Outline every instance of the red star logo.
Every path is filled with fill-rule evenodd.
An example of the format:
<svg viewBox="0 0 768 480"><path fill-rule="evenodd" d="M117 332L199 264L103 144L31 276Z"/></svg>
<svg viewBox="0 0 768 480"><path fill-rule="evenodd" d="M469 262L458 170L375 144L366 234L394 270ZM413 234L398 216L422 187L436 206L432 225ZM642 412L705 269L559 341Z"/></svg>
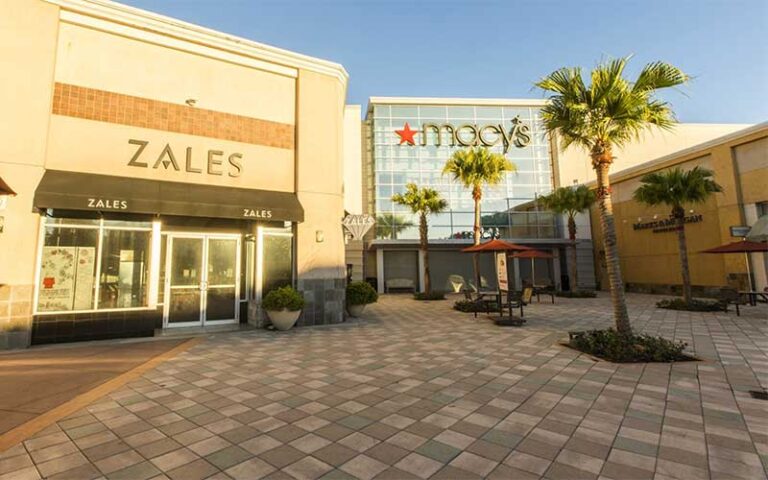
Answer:
<svg viewBox="0 0 768 480"><path fill-rule="evenodd" d="M412 130L407 122L406 122L402 130L394 130L400 138L400 145L406 142L410 145L415 145L414 135L419 132L416 130Z"/></svg>

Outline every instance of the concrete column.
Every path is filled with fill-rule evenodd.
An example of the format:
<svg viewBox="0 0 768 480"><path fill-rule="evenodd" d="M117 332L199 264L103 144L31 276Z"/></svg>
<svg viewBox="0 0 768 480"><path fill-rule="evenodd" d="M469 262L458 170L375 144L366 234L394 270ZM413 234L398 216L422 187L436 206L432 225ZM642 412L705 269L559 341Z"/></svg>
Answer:
<svg viewBox="0 0 768 480"><path fill-rule="evenodd" d="M554 278L552 280L556 290L561 291L562 290L561 281L560 254L560 249L553 249L552 253L554 256L552 260L553 262L553 274Z"/></svg>
<svg viewBox="0 0 768 480"><path fill-rule="evenodd" d="M513 265L513 273L514 281L513 290L522 290L522 285L520 275L519 258L513 258L512 267Z"/></svg>
<svg viewBox="0 0 768 480"><path fill-rule="evenodd" d="M377 260L377 289L379 294L383 294L385 291L384 278L384 250L380 248L376 250Z"/></svg>

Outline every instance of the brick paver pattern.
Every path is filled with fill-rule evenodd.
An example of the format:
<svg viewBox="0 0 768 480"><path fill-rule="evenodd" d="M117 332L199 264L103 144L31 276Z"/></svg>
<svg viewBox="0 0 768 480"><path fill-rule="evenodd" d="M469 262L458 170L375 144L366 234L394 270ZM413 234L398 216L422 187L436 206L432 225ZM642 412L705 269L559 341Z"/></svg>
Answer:
<svg viewBox="0 0 768 480"><path fill-rule="evenodd" d="M610 303L604 294L598 299L558 299L556 304L534 304L527 309L525 327L497 327L486 318L452 311L452 301L418 302L407 296L385 296L367 310L364 320L335 326L300 328L284 333L252 331L216 335L122 388L0 455L0 480L28 478L165 478L188 480L207 478L461 479L480 478L517 479L708 479L765 479L768 462L768 401L751 398L749 391L768 387L768 307L743 307L741 318L731 313L694 313L659 310L653 306L658 297L629 294L630 312L635 330L685 341L703 361L672 364L614 364L593 359L560 345L570 330L608 326L611 322Z"/></svg>

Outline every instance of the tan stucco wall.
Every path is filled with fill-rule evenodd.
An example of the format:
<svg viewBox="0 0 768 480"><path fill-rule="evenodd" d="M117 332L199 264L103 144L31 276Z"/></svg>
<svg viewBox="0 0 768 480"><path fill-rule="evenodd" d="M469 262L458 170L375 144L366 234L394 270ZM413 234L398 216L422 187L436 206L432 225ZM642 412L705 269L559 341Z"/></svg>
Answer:
<svg viewBox="0 0 768 480"><path fill-rule="evenodd" d="M679 254L676 235L674 231L655 233L651 229L633 230L634 223L668 218L670 213L665 206L648 207L632 200L632 193L641 184L640 179L644 174L654 171L677 167L688 169L697 165L714 171L715 179L723 188L723 193L716 194L704 204L687 206L688 214L703 214L703 222L686 224L690 271L693 285L714 287L734 284L734 278L744 280L746 272L744 256L740 254L716 255L698 253L703 250L738 240L730 236L730 226L747 225L744 210L744 205L768 201L768 126L698 149L670 156L660 163L651 162L646 166L639 166L630 173L612 175L612 195L623 279L625 283L665 285L677 285L681 284ZM591 210L597 275L605 279L605 268L601 260L602 238L597 208ZM741 163L745 171L740 171L736 168Z"/></svg>
<svg viewBox="0 0 768 480"><path fill-rule="evenodd" d="M305 221L297 226L297 268L299 276L306 279L317 278L344 278L344 246L341 222L343 215L344 199L342 191L343 129L345 89L337 80L317 73L301 70L298 79L298 132L296 189L299 199L305 210ZM318 235L322 236L322 242L318 241Z"/></svg>
<svg viewBox="0 0 768 480"><path fill-rule="evenodd" d="M344 112L344 126L343 130L344 140L344 149L343 153L344 159L344 209L353 215L363 213L362 187L363 183L362 174L362 166L361 121L361 105L346 105Z"/></svg>
<svg viewBox="0 0 768 480"><path fill-rule="evenodd" d="M19 195L9 198L6 210L0 210L0 216L4 217L4 230L0 235L0 324L10 321L28 322L31 316L31 306L34 278L35 252L39 226L38 216L32 214L32 199L35 188L42 175L46 144L45 140L51 105L53 72L58 20L58 8L47 3L24 0L4 0L0 5L0 72L0 104L6 114L4 121L0 122L0 141L3 151L0 161L0 175Z"/></svg>
<svg viewBox="0 0 768 480"><path fill-rule="evenodd" d="M55 75L56 81L181 104L190 98L197 99L196 107L293 124L295 117L295 79L151 43L121 36L106 32L62 22L61 26Z"/></svg>
<svg viewBox="0 0 768 480"><path fill-rule="evenodd" d="M747 124L692 124L680 123L671 131L656 129L643 133L640 140L632 142L625 146L614 151L615 161L611 168L612 173L618 173L624 170L663 156L691 147L747 127ZM593 169L587 151L571 145L567 150L558 152L558 170L557 174L559 185L572 185L575 179L578 183L587 183L595 180L595 173Z"/></svg>
<svg viewBox="0 0 768 480"><path fill-rule="evenodd" d="M0 284L31 285L34 280L34 247L38 233L38 216L31 215L34 190L42 174L46 147L45 139L50 116L53 72L58 20L58 8L48 3L28 0L7 0L0 3L0 71L5 72L0 78L0 104L7 117L0 124L0 141L3 151L0 161L0 175L19 195L9 199L7 209L0 212L5 218L5 230L0 235Z"/></svg>
<svg viewBox="0 0 768 480"><path fill-rule="evenodd" d="M296 80L287 76L259 70L151 43L149 38L127 38L111 33L61 22L55 72L55 82L74 85L180 105L190 109L202 109L287 124L295 124L296 98L295 92ZM51 123L46 168L99 173L150 179L283 191L294 191L293 150L137 127L53 114ZM128 143L128 139L138 139L150 142L142 157L152 165L167 143L181 164L181 171L162 168L138 168L127 165L137 148ZM186 147L191 147L196 168L205 164L208 149L224 151L224 175L210 175L185 172L183 165ZM227 175L226 157L232 153L242 153L243 171L237 178ZM193 108L185 105L186 99L197 100Z"/></svg>
<svg viewBox="0 0 768 480"><path fill-rule="evenodd" d="M45 165L47 169L74 171L167 181L261 189L290 192L294 190L294 152L290 149L269 147L200 136L95 121L53 114L50 124L47 161ZM209 150L221 151L223 163L218 169L222 175L211 175L207 173L207 154ZM172 166L152 168L167 146L171 147L180 169L176 171ZM149 165L144 167L129 166L129 162L137 151L137 146L127 142L131 139L149 142L136 161ZM228 174L234 171L227 161L228 156L234 153L241 154L242 171L236 178ZM192 165L202 173L189 173L185 171L186 151L188 147L192 149Z"/></svg>

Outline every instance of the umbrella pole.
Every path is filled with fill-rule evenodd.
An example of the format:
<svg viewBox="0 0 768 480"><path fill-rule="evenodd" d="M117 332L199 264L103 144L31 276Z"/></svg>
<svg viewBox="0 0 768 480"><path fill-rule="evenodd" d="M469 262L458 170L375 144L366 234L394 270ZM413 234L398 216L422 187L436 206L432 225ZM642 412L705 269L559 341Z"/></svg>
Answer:
<svg viewBox="0 0 768 480"><path fill-rule="evenodd" d="M749 253L745 252L744 253L745 257L745 261L747 273L747 288L749 291L753 291L751 276L749 257Z"/></svg>
<svg viewBox="0 0 768 480"><path fill-rule="evenodd" d="M532 268L532 286L535 286L535 259L533 258L531 258Z"/></svg>

